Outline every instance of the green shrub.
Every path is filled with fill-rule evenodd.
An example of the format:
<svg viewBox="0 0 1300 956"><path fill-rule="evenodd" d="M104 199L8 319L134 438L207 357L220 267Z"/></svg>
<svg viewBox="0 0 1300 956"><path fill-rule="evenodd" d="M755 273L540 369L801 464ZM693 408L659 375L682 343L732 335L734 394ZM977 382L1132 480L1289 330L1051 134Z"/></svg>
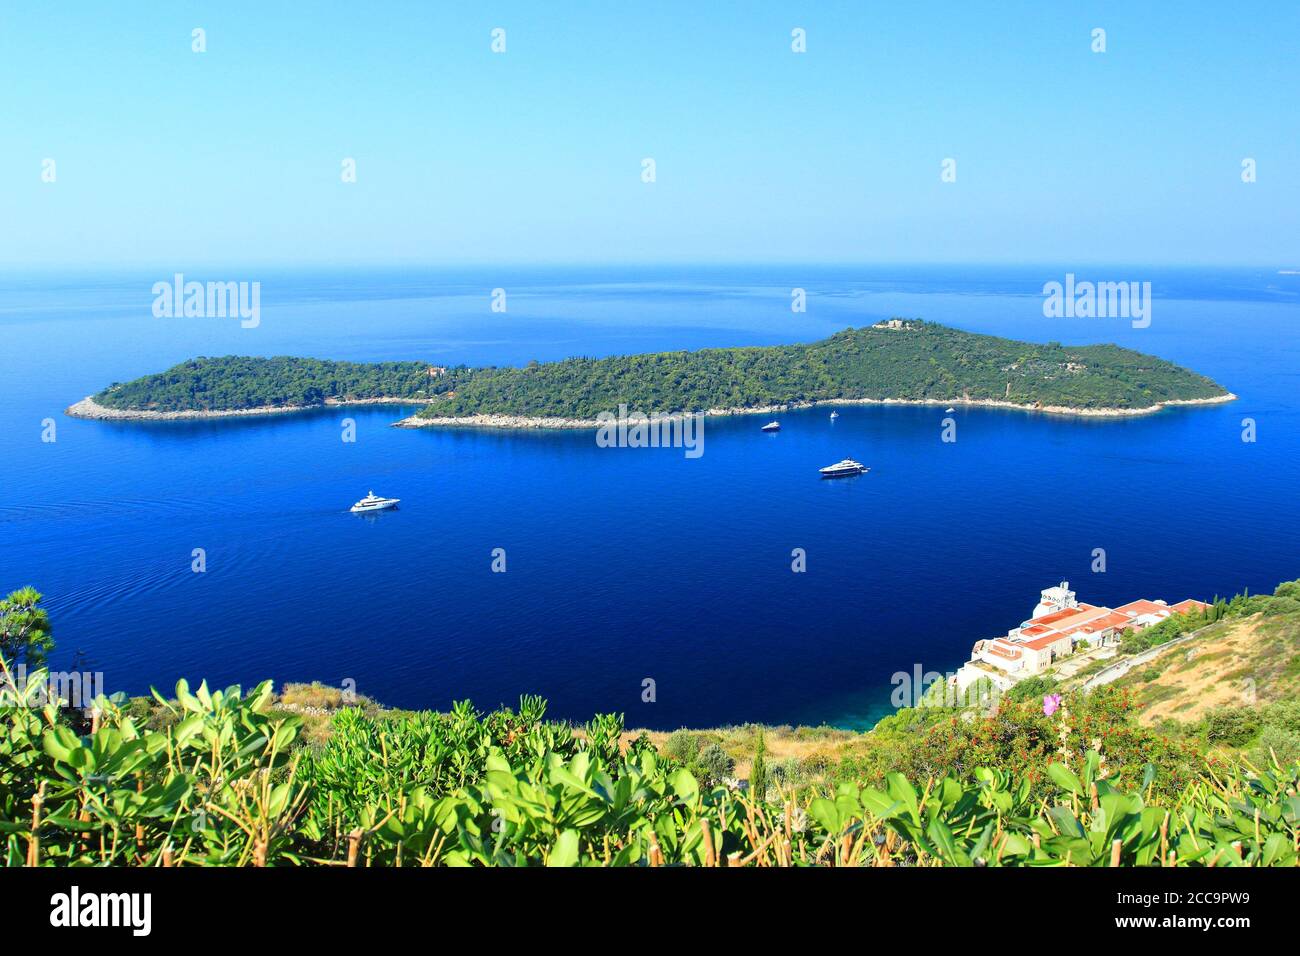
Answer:
<svg viewBox="0 0 1300 956"><path fill-rule="evenodd" d="M1015 702L1022 702L1041 699L1045 696L1053 692L1060 682L1053 677L1040 675L1027 678L1014 684L1004 695L1005 699Z"/></svg>
<svg viewBox="0 0 1300 956"><path fill-rule="evenodd" d="M1244 707L1222 707L1209 711L1203 719L1205 740L1210 744L1234 747L1241 747L1253 740L1259 733L1261 728L1261 715L1256 709Z"/></svg>
<svg viewBox="0 0 1300 956"><path fill-rule="evenodd" d="M1120 633L1119 653L1126 655L1134 655L1146 650L1151 646L1146 632L1132 629L1126 629Z"/></svg>
<svg viewBox="0 0 1300 956"><path fill-rule="evenodd" d="M1300 733L1273 726L1267 726L1260 734L1257 748L1253 754L1253 761L1260 766L1267 766L1274 757L1283 766L1300 763Z"/></svg>
<svg viewBox="0 0 1300 956"><path fill-rule="evenodd" d="M1275 727L1290 733L1300 734L1300 701L1291 700L1273 702L1262 708L1260 712L1261 720L1266 727Z"/></svg>
<svg viewBox="0 0 1300 956"><path fill-rule="evenodd" d="M733 776L735 767L735 761L718 743L712 743L701 750L692 768L702 783L711 786L716 785Z"/></svg>
<svg viewBox="0 0 1300 956"><path fill-rule="evenodd" d="M698 753L698 743L695 735L685 729L680 729L668 735L661 747L660 751L664 756L686 766L695 759Z"/></svg>

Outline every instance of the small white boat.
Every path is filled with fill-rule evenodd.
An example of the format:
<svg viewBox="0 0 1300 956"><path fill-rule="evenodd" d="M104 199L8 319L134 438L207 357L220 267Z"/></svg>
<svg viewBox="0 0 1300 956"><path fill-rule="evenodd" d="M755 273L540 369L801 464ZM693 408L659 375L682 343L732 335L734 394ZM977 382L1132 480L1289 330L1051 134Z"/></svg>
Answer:
<svg viewBox="0 0 1300 956"><path fill-rule="evenodd" d="M830 415L830 420L836 420L839 416L838 411L833 410Z"/></svg>
<svg viewBox="0 0 1300 956"><path fill-rule="evenodd" d="M947 413L954 413L955 409L953 407L949 407L944 410L946 414Z"/></svg>
<svg viewBox="0 0 1300 956"><path fill-rule="evenodd" d="M774 432L779 431L781 427L779 422L773 421L761 427L761 431L768 432Z"/></svg>
<svg viewBox="0 0 1300 956"><path fill-rule="evenodd" d="M390 509L396 507L400 499L376 496L371 489L366 497L356 502L349 510L353 513L367 513Z"/></svg>
<svg viewBox="0 0 1300 956"><path fill-rule="evenodd" d="M868 472L869 468L854 460L847 458L837 463L820 469L820 473L823 478L834 478L858 475Z"/></svg>

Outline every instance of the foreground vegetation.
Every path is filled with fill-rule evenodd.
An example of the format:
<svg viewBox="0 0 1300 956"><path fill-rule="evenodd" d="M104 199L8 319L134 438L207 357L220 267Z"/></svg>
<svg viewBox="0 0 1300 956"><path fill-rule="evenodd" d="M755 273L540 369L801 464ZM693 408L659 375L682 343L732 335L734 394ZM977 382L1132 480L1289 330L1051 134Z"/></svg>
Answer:
<svg viewBox="0 0 1300 956"><path fill-rule="evenodd" d="M180 683L159 727L115 703L101 700L90 728L76 728L59 708L11 699L0 714L0 831L7 865L606 865L1295 865L1300 834L1300 766L1199 768L1173 796L1159 783L1165 768L1149 762L1132 774L1109 758L1105 730L1087 751L1067 709L1055 731L1060 741L1041 782L996 766L962 768L920 781L889 771L879 787L845 781L823 795L803 799L776 786L759 793L702 784L691 771L654 751L643 739L624 750L618 744L621 720L604 715L580 730L543 719L544 703L526 697L517 709L478 715L464 702L450 712L375 718L349 707L332 716L332 736L318 749L300 745L301 717L277 711L269 684L242 696L236 688L213 692Z"/></svg>
<svg viewBox="0 0 1300 956"><path fill-rule="evenodd" d="M87 712L42 699L40 672L24 686L5 661L0 665L0 855L7 865L401 865L1114 866L1295 866L1300 860L1300 756L1260 742L1270 720L1300 734L1300 704L1284 697L1286 667L1265 683L1255 714L1217 709L1188 725L1147 724L1129 687L1105 687L1088 694L1066 688L1045 703L1039 687L1019 686L990 714L930 707L900 710L866 734L823 729L742 728L652 736L626 733L621 716L603 715L580 727L545 719L546 702L525 696L517 708L481 713L463 701L446 713L392 711L319 685L215 690L178 683L173 698L97 698ZM1233 599L1216 628L1300 623L1300 583L1291 582L1270 596ZM32 592L24 590L0 619L10 655L45 654L51 636ZM805 748L796 766L784 752L793 739Z"/></svg>
<svg viewBox="0 0 1300 956"><path fill-rule="evenodd" d="M238 410L273 405L319 405L327 399L391 397L428 401L425 417L489 414L590 419L623 405L644 413L749 408L781 404L847 399L985 400L1087 409L1137 409L1168 401L1216 398L1227 393L1210 379L1163 360L1112 345L1070 346L1025 343L916 321L898 329L852 328L813 344L671 352L502 367L435 369L412 362L371 365L288 358L202 358L123 384L116 384L93 397L99 404L112 409L157 411Z"/></svg>

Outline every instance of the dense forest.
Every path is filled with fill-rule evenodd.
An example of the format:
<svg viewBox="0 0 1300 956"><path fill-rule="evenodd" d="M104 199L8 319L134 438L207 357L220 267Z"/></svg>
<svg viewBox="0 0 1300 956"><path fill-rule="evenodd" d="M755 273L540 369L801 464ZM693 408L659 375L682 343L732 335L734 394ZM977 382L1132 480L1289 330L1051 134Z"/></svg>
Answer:
<svg viewBox="0 0 1300 956"><path fill-rule="evenodd" d="M909 320L898 327L848 329L812 344L670 352L601 358L575 358L523 367L436 368L418 362L365 364L290 358L200 358L101 392L94 400L109 408L159 411L244 409L270 405L318 405L329 399L391 397L430 402L423 416L499 414L591 419L622 404L645 413L740 408L823 400L870 399L1002 400L1079 408L1144 408L1166 400L1215 398L1226 392L1210 379L1158 358L1113 345L1068 346L1052 343L1043 345L966 332L930 323Z"/></svg>
<svg viewBox="0 0 1300 956"><path fill-rule="evenodd" d="M408 398L419 402L430 396L430 366L417 362L356 363L289 357L260 358L229 356L191 359L161 373L114 385L94 396L95 401L108 408L159 411L224 411L276 406L320 406L326 401L383 398Z"/></svg>
<svg viewBox="0 0 1300 956"><path fill-rule="evenodd" d="M813 344L661 353L600 359L578 358L524 368L483 369L456 387L454 395L440 395L424 415L500 413L588 418L624 403L637 411L693 411L836 399L990 399L1085 408L1135 408L1170 399L1211 397L1224 393L1213 381L1165 361L1111 345L1066 347L1056 344L1038 345L971 333L929 323L908 322L901 328L852 328Z"/></svg>

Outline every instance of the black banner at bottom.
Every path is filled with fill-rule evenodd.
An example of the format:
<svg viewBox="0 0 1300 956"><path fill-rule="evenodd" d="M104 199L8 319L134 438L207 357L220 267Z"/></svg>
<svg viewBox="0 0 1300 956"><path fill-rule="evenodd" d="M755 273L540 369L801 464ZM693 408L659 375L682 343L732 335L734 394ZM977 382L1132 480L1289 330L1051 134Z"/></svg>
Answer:
<svg viewBox="0 0 1300 956"><path fill-rule="evenodd" d="M1098 934L1197 933L1226 940L1255 928L1283 932L1293 924L1295 900L1300 898L1300 871L1232 869L1026 869L710 870L630 869L618 870L356 869L41 869L0 871L8 940L68 937L134 943L231 939L333 943L373 941L430 922L491 937L526 938L538 929L591 920L610 929L638 913L652 918L655 936L671 931L678 913L713 913L726 937L768 932L784 919L807 930L810 923L869 929L875 942L883 935L914 941L937 931L979 936L985 931L1051 931L1094 940Z"/></svg>

